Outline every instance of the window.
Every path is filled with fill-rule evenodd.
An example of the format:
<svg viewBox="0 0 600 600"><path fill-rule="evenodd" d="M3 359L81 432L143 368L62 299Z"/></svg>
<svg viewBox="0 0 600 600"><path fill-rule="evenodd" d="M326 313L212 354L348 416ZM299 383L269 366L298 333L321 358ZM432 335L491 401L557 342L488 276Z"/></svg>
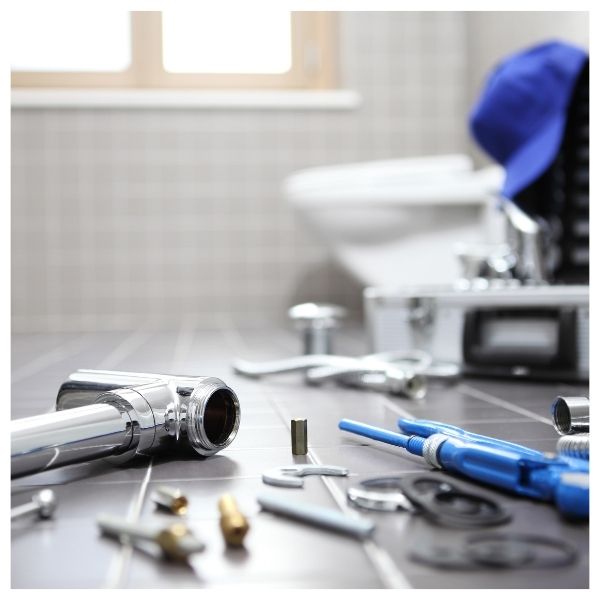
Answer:
<svg viewBox="0 0 600 600"><path fill-rule="evenodd" d="M238 9L233 13L221 8L151 12L131 12L115 10L83 10L64 12L43 8L34 15L15 7L12 16L10 45L13 87L46 88L244 88L328 89L334 87L334 18L331 12L256 11L250 8Z"/></svg>

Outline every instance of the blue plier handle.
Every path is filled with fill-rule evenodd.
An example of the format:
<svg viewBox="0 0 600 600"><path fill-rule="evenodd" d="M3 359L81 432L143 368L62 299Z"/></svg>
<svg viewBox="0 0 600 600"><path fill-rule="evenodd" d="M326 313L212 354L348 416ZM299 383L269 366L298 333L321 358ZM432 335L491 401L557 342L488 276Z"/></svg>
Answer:
<svg viewBox="0 0 600 600"><path fill-rule="evenodd" d="M567 516L576 517L587 517L589 513L589 461L572 457L556 457L510 442L469 432L454 426L429 420L414 420L401 418L398 422L399 429L406 434L427 438L437 435L447 436L448 440L439 447L438 460L444 468L464 474L481 481L528 497L555 502L560 511Z"/></svg>
<svg viewBox="0 0 600 600"><path fill-rule="evenodd" d="M554 502L563 515L583 519L589 515L589 462L583 459L549 456L541 452L516 444L468 432L454 426L427 420L399 419L398 424L403 433L397 433L350 420L344 419L339 423L340 429L373 439L405 448L409 452L423 457L431 466L457 473L475 480L531 498Z"/></svg>

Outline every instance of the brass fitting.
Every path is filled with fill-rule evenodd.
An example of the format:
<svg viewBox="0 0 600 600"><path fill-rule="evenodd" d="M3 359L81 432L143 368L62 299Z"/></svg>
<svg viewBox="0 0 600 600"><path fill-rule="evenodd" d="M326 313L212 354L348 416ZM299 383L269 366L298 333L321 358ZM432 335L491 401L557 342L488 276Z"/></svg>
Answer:
<svg viewBox="0 0 600 600"><path fill-rule="evenodd" d="M220 520L220 527L226 543L232 546L242 546L245 537L249 529L249 525L247 519L240 511L232 495L226 494L219 499L218 506L221 517Z"/></svg>
<svg viewBox="0 0 600 600"><path fill-rule="evenodd" d="M160 508L179 516L183 515L187 512L188 504L188 499L183 495L179 489L162 486L154 491L152 495L153 502Z"/></svg>
<svg viewBox="0 0 600 600"><path fill-rule="evenodd" d="M165 558L176 561L187 561L189 555L204 548L204 544L196 539L189 529L182 523L176 523L166 528L159 531L154 539L162 551Z"/></svg>

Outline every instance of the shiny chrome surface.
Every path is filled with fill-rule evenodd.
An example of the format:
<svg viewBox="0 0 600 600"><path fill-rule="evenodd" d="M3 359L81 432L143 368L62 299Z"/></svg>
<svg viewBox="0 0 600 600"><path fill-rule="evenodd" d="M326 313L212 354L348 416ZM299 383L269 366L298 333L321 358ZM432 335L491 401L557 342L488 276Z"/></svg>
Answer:
<svg viewBox="0 0 600 600"><path fill-rule="evenodd" d="M541 229L537 222L524 212L511 200L505 199L502 203L502 207L507 218L509 226L508 231L509 243L515 255L515 263L514 267L516 278L529 283L545 283L547 279L547 270L544 258Z"/></svg>
<svg viewBox="0 0 600 600"><path fill-rule="evenodd" d="M415 399L424 397L427 387L427 378L450 381L459 375L460 371L457 365L448 363L434 363L426 352L388 352L357 357L320 354L306 355L259 363L238 359L234 360L233 367L236 373L251 377L255 377L299 371L305 371L306 383L316 385L332 380L342 384Z"/></svg>
<svg viewBox="0 0 600 600"><path fill-rule="evenodd" d="M400 490L396 489L377 488L373 489L360 487L350 487L346 492L349 503L361 509L388 512L395 512L398 510L415 511L414 506Z"/></svg>
<svg viewBox="0 0 600 600"><path fill-rule="evenodd" d="M323 354L313 354L261 362L248 361L243 359L234 359L232 364L234 372L241 375L258 378L264 376L300 371L305 371L311 368L328 366L333 367L345 367L356 362L357 358Z"/></svg>
<svg viewBox="0 0 600 600"><path fill-rule="evenodd" d="M51 518L57 506L57 500L54 492L50 489L42 489L42 490L34 494L31 501L11 509L11 520L12 520L29 515L35 515L42 519L46 519Z"/></svg>
<svg viewBox="0 0 600 600"><path fill-rule="evenodd" d="M122 452L128 448L132 441L132 430L131 421L128 414L109 404L98 404L78 408L61 413L55 412L17 420L11 422L11 477L18 477L45 470L97 458L101 458Z"/></svg>
<svg viewBox="0 0 600 600"><path fill-rule="evenodd" d="M401 396L413 399L419 399L425 396L427 387L426 380L423 376L400 368L384 364L369 364L357 362L358 363L350 367L333 369L327 368L321 368L309 370L306 375L308 382L315 384L331 380L335 380L347 386L362 388L389 394Z"/></svg>
<svg viewBox="0 0 600 600"><path fill-rule="evenodd" d="M551 409L553 420L553 424L556 431L562 435L569 435L575 433L583 433L589 431L589 407L590 403L588 397L559 397L555 399Z"/></svg>
<svg viewBox="0 0 600 600"><path fill-rule="evenodd" d="M108 371L80 370L69 376L60 388L56 402L56 412L12 422L12 476L16 477L64 465L105 457L112 462L123 463L140 454L171 448L178 443L189 445L199 454L209 456L228 446L236 436L240 421L240 405L236 394L220 379L209 377L193 377Z"/></svg>
<svg viewBox="0 0 600 600"><path fill-rule="evenodd" d="M303 354L331 354L333 350L333 330L339 327L340 323L347 315L347 310L340 306L324 303L304 303L292 307L288 312L288 316L302 333L303 347Z"/></svg>

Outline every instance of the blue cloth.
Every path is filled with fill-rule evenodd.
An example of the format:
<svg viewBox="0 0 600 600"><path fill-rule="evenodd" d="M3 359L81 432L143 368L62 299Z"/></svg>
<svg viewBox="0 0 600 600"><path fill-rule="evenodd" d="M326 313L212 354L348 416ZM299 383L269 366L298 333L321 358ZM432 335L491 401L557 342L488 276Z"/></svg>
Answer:
<svg viewBox="0 0 600 600"><path fill-rule="evenodd" d="M506 177L503 188L504 197L512 198L532 183L548 169L559 151L566 123L570 99L577 79L588 59L587 52L575 46L561 42L554 41L539 45L507 57L489 76L482 94L470 114L471 133L484 150L505 167Z"/></svg>

